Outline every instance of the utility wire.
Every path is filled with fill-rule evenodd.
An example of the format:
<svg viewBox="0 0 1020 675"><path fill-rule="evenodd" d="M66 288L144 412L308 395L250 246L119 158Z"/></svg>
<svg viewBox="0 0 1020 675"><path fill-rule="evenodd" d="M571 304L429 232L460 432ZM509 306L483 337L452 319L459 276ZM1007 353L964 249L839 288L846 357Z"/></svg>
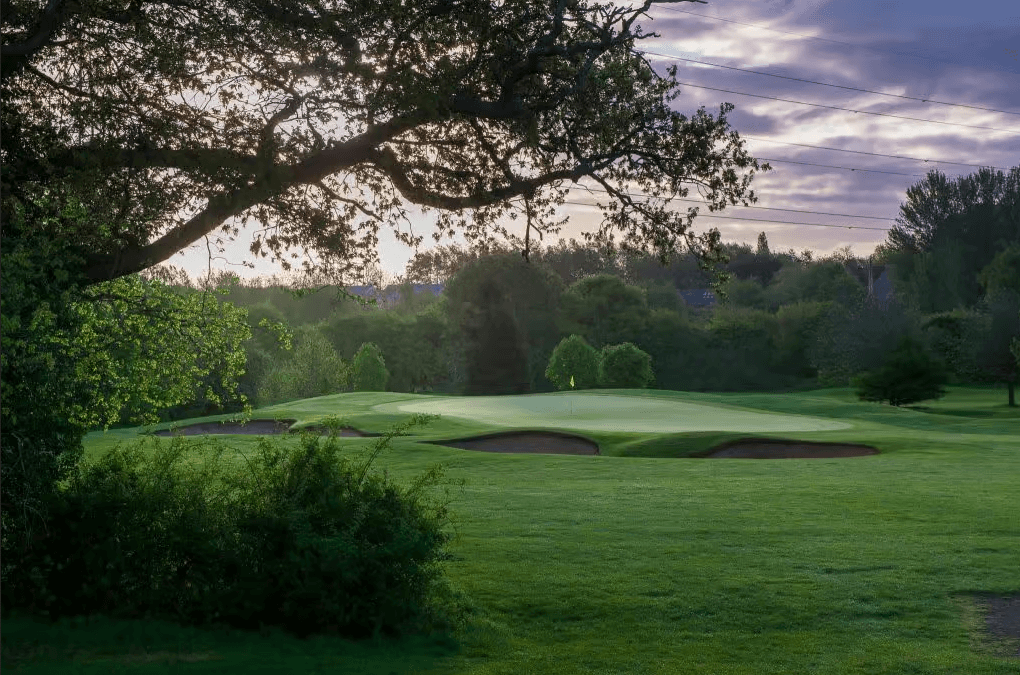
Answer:
<svg viewBox="0 0 1020 675"><path fill-rule="evenodd" d="M731 216L723 216L703 215L699 214L696 218L706 218L749 221L804 226L808 226L852 229L871 230L886 232L891 230L888 228L883 228L859 226L836 225L812 223L805 223L741 217ZM565 201L562 203L591 207L598 207L598 203L590 203L570 201Z"/></svg>
<svg viewBox="0 0 1020 675"><path fill-rule="evenodd" d="M993 130L1020 135L1020 131L991 127L972 125L905 116L892 114L851 109L835 106L811 103L782 98L735 91L682 82L677 83L685 86L759 98L767 99L829 109L845 111L869 115L882 116L906 120L955 126L983 130ZM644 54L653 54L661 56L669 56L645 51Z"/></svg>
<svg viewBox="0 0 1020 675"><path fill-rule="evenodd" d="M934 160L905 156L900 156L878 153L852 150L788 142L752 136L742 135L743 138L760 141L802 147L820 149L866 155L918 161L926 163L947 164L972 167L996 169L1003 171L1010 171L1011 169L986 165L979 165L940 160Z"/></svg>
<svg viewBox="0 0 1020 675"><path fill-rule="evenodd" d="M931 99L925 99L870 90L809 80L759 71L712 63L695 59L689 59L676 56L668 56L668 58L708 66L733 70L784 79L794 81L808 83L854 91L929 103L1014 115L1020 116L1020 112L1008 111L977 106L939 101ZM648 53L666 57L667 55L649 51Z"/></svg>
<svg viewBox="0 0 1020 675"><path fill-rule="evenodd" d="M894 175L913 177L924 177L924 174L910 174L899 172L895 172L862 168L846 167L827 165L789 160L785 160L756 157L757 159L769 162L787 163L837 169L843 169L851 171L856 171L872 173L880 173Z"/></svg>
<svg viewBox="0 0 1020 675"><path fill-rule="evenodd" d="M869 216L824 212L817 212L808 210L796 209L787 209L770 207L754 206L732 205L744 208L789 212L857 218L881 220L895 221L895 218ZM609 194L609 192L603 188L590 187L586 186L569 186L574 190L591 191ZM673 197L670 201L681 201L705 204L703 200L699 200ZM625 192L621 194L632 197L646 197L647 195Z"/></svg>
<svg viewBox="0 0 1020 675"><path fill-rule="evenodd" d="M665 6L657 6L653 9L661 9L724 22L758 28L764 30L809 39L818 40L851 47L867 49L871 51L888 53L931 61L936 61L952 65L963 65L958 63L923 55L880 49L864 45L779 30L758 24L746 23L720 17L702 14ZM982 67L986 70L991 70L1008 73L1015 75L1020 75L1017 71L1007 70L991 67Z"/></svg>

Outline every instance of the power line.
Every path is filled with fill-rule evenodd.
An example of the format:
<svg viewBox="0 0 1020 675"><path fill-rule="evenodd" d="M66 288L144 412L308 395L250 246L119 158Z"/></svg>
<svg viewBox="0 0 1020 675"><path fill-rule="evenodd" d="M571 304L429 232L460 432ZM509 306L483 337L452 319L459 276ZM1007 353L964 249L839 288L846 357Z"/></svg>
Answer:
<svg viewBox="0 0 1020 675"><path fill-rule="evenodd" d="M836 225L812 223L804 223L763 219L738 217L734 216L724 216L702 215L698 214L697 218L704 218L736 220L773 223L803 226L808 226L852 229L871 230L889 232L890 228L882 228L859 226ZM597 207L597 204L569 201L565 201L562 203L592 207Z"/></svg>
<svg viewBox="0 0 1020 675"><path fill-rule="evenodd" d="M932 162L938 164L948 164L980 168L987 168L1005 171L1010 171L1010 169L986 165L979 165L948 161L944 160L934 160L912 157L891 155L887 154L844 149L780 141L776 140L758 137L743 135L744 138L761 141L802 147L829 150L849 153L909 160L927 163Z"/></svg>
<svg viewBox="0 0 1020 675"><path fill-rule="evenodd" d="M755 159L763 160L767 162L771 162L786 163L837 169L843 169L851 171L856 171L872 173L880 173L894 175L913 177L924 177L924 174L910 174L899 172L895 172L862 168L846 167L827 165L789 160L772 159L766 158L758 157Z"/></svg>
<svg viewBox="0 0 1020 675"><path fill-rule="evenodd" d="M646 53L654 54L672 59L714 67L727 69L784 79L794 81L808 83L854 91L929 103L1014 115L1020 115L1020 112L1008 111L955 103L951 103L929 99L925 99L870 90L809 80L759 71L723 65L694 59L689 59L676 56L670 56L650 51Z"/></svg>
<svg viewBox="0 0 1020 675"><path fill-rule="evenodd" d="M702 14L664 6L656 6L655 9L662 9L679 13L689 14L693 16L747 26L807 39L813 39L851 47L867 49L871 51L888 53L931 61L935 61L952 65L963 65L957 63L933 57L881 49L842 41L779 30L757 24L746 23L725 18ZM984 69L1020 75L1017 71L1006 70L985 66Z"/></svg>
<svg viewBox="0 0 1020 675"><path fill-rule="evenodd" d="M972 125L904 116L892 114L858 110L828 105L811 103L776 97L739 92L683 82L678 82L678 84L691 87L753 97L793 103L815 107L852 112L869 115L883 116L906 120L955 126L983 130L993 130L1020 135L1020 131L991 127ZM642 53L664 56L653 52L644 52Z"/></svg>
<svg viewBox="0 0 1020 675"><path fill-rule="evenodd" d="M824 212L817 212L808 210L775 208L771 207L754 206L732 205L744 208L801 213L846 217L881 220L895 221L895 218L869 216ZM587 187L577 187L571 186L570 189L592 191L608 194L610 193L603 188ZM672 198L671 201L680 201L698 203L705 203L701 200L697 200L684 198ZM647 195L638 194L626 192L621 193L633 197L646 197Z"/></svg>

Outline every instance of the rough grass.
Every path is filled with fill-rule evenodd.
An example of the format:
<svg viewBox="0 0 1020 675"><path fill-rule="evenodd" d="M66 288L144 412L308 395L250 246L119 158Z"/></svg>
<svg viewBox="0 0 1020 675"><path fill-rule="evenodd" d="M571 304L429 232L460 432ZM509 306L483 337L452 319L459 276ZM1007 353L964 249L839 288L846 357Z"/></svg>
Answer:
<svg viewBox="0 0 1020 675"><path fill-rule="evenodd" d="M883 454L849 459L753 461L685 458L717 443L741 437L741 432L706 429L690 433L584 431L602 446L601 456L510 455L449 449L417 442L507 429L463 418L446 417L395 441L375 462L399 480L440 461L466 485L452 505L457 531L447 575L479 605L473 628L452 642L421 639L375 645L320 637L304 643L282 636L187 630L153 622L42 625L21 619L3 622L4 672L159 673L163 672L456 673L482 674L679 673L890 673L1016 674L1019 664L989 647L973 608L959 598L1020 592L1020 529L1016 524L1016 486L1020 484L1020 413L1007 408L1002 390L952 387L945 399L914 410L857 402L849 389L782 394L692 394L656 391L612 392L621 396L724 406L720 410L815 417L851 425L843 430L771 433L797 439L867 443ZM407 415L372 406L425 398L386 393L321 397L257 411L257 417L297 418L307 425L337 413L358 429L381 432ZM136 436L136 429L89 436L90 455ZM254 439L232 436L223 439L237 454L254 446ZM354 455L368 451L374 439L343 439Z"/></svg>

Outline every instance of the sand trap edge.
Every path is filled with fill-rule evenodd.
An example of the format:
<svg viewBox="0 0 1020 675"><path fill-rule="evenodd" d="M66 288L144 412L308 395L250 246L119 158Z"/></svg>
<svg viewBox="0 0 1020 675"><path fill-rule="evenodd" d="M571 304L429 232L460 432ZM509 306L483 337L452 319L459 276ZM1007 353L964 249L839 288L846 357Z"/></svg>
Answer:
<svg viewBox="0 0 1020 675"><path fill-rule="evenodd" d="M597 443L585 437L562 432L550 431L517 430L491 433L459 439L423 441L423 442L441 446L475 451L514 454L561 454L597 456L601 454Z"/></svg>

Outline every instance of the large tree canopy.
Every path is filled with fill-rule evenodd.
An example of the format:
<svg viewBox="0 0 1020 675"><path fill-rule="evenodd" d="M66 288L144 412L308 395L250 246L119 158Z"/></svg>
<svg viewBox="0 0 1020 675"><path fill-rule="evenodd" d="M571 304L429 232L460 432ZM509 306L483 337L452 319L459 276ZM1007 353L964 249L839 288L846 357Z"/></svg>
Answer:
<svg viewBox="0 0 1020 675"><path fill-rule="evenodd" d="M708 267L720 259L717 229L696 238L689 229L698 210L675 211L668 202L697 186L710 210L757 201L749 184L759 165L726 121L727 103L715 118L702 108L689 117L669 105L679 92L674 70L658 75L638 49L646 34L637 23L654 0L632 7L577 0L243 0L229 2L76 0L3 0L2 135L4 205L28 203L45 189L54 198L75 196L88 206L89 219L71 234L47 229L41 217L30 233L4 230L4 237L65 237L67 246L84 254L84 284L113 279L153 266L207 235L235 237L242 222L259 224L251 253L284 259L294 247L317 252L314 266L339 272L361 270L374 253L380 223L398 228L397 237L412 246L423 239L398 230L412 206L439 210L438 240L459 226L472 242L498 232L529 250L531 232L559 232L553 206L564 197L567 183L585 180L605 191L603 225L585 238L611 249L614 229L626 233L621 249L652 246L663 261L683 241ZM496 219L517 214L526 222L523 243ZM633 191L650 195L648 200L631 200Z"/></svg>

